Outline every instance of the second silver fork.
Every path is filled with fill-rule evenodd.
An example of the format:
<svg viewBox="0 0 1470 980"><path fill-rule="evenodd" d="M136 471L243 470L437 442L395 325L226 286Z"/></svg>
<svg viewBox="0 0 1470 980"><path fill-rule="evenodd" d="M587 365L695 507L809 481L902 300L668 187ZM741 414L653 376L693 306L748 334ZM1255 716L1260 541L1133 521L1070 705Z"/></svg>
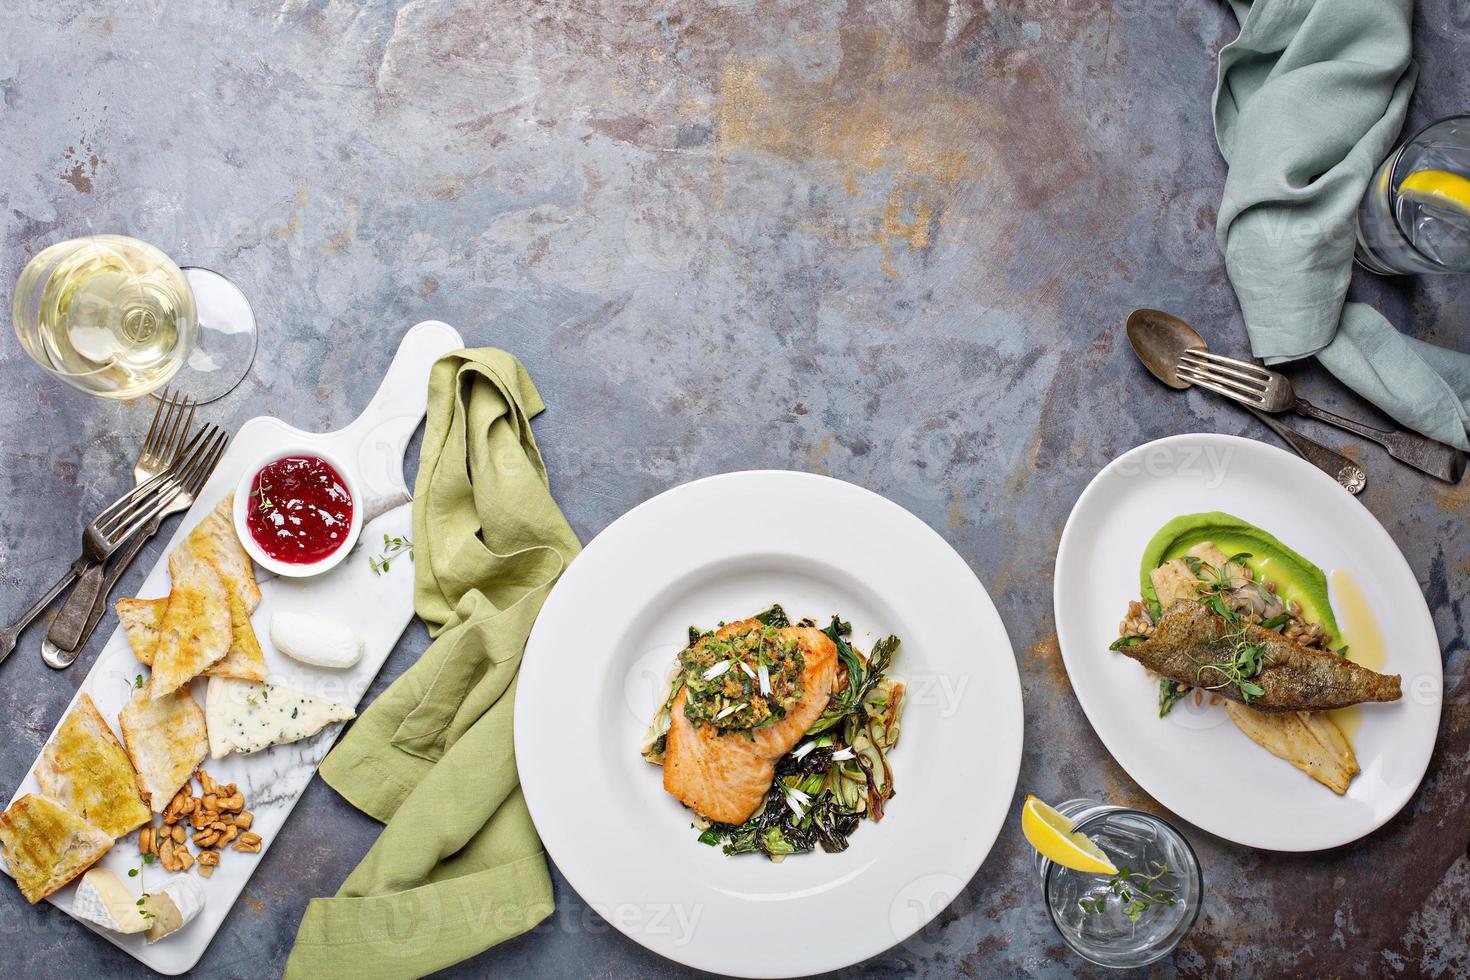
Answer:
<svg viewBox="0 0 1470 980"><path fill-rule="evenodd" d="M196 403L166 390L159 402L134 469L135 483L140 486L157 477L174 464L192 428ZM80 648L85 625L94 607L105 607L106 596L104 564L99 562L88 568L75 584L48 630L46 642L59 650L74 651ZM125 555L134 554L146 537L139 535L133 538ZM174 511L171 503L158 518ZM150 525L156 531L157 520Z"/></svg>
<svg viewBox="0 0 1470 980"><path fill-rule="evenodd" d="M1379 444L1398 460L1446 482L1458 484L1466 468L1466 455L1453 447L1412 432L1380 430L1321 409L1297 395L1291 382L1285 375L1250 362L1224 356L1205 350L1190 349L1180 355L1177 369L1180 378L1245 405L1269 413L1291 411L1343 429Z"/></svg>
<svg viewBox="0 0 1470 980"><path fill-rule="evenodd" d="M166 471L173 485L162 504L149 512L147 522L128 545L128 552L118 558L125 565L138 551L146 540L156 533L163 519L172 514L188 509L218 463L228 442L227 432L215 425L209 425L199 430L180 451L174 463ZM97 601L74 607L69 604L58 616L41 648L42 660L56 670L68 667L74 662L101 617L107 593L120 575L122 568L115 568L99 580ZM78 638L75 646L64 648L54 642L52 635L67 614L79 619L63 624L66 631L76 630Z"/></svg>

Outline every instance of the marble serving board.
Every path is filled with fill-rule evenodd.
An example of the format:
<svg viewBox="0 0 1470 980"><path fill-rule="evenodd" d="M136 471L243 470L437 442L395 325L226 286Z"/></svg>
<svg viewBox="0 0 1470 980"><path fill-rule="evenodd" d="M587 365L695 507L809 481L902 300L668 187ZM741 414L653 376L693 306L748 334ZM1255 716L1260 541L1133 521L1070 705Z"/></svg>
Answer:
<svg viewBox="0 0 1470 980"><path fill-rule="evenodd" d="M363 413L345 428L326 434L305 433L273 417L257 417L243 424L192 509L176 523L169 545L140 588L140 597L159 597L170 591L166 555L240 481L246 469L272 450L320 446L354 468L366 517L355 551L329 572L306 579L275 578L257 568L263 599L251 618L265 655L270 681L356 706L413 616L413 567L406 554L380 576L370 568L370 558L381 552L384 534L411 537L411 509L402 469L405 446L425 414L429 369L439 357L462 346L460 335L444 322L425 321L407 331L377 393ZM246 756L235 754L203 764L219 783L237 782L255 819L252 829L264 838L258 855L225 850L214 876L198 879L205 894L205 907L193 922L156 944L146 945L143 935L121 935L78 921L160 974L183 974L198 962L265 854L282 833L311 833L307 820L285 829L289 815L343 726L338 722L309 739ZM270 616L281 611L306 612L350 623L365 638L364 656L354 667L339 672L300 664L275 650L269 636ZM149 673L135 658L121 628L114 631L76 694L88 693L120 738L117 714L131 695L135 678ZM142 867L143 890L159 885L168 875L156 864L142 866L135 831L122 838L98 864L112 869L133 888L140 884L127 870ZM75 882L47 899L70 914ZM33 768L13 796L39 792ZM205 681L196 678L192 693L203 706Z"/></svg>

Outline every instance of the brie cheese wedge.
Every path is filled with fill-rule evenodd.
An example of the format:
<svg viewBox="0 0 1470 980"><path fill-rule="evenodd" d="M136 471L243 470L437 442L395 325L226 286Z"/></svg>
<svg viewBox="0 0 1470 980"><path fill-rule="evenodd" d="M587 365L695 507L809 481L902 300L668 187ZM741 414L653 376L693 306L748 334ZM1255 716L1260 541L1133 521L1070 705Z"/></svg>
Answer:
<svg viewBox="0 0 1470 980"><path fill-rule="evenodd" d="M345 669L354 665L362 658L364 646L362 637L349 625L329 619L297 613L281 612L271 616L269 634L272 642L279 651L302 663L333 669Z"/></svg>
<svg viewBox="0 0 1470 980"><path fill-rule="evenodd" d="M139 895L128 888L111 869L94 867L84 874L73 897L71 912L74 916L81 918L114 932L129 934L143 932L149 929L150 920L138 903Z"/></svg>
<svg viewBox="0 0 1470 980"><path fill-rule="evenodd" d="M247 681L215 676L208 680L205 711L211 757L218 759L233 751L248 755L277 744L294 742L314 735L330 723L355 718L355 711L343 704L313 696L278 684Z"/></svg>
<svg viewBox="0 0 1470 980"><path fill-rule="evenodd" d="M203 908L204 896L199 883L192 878L184 876L173 876L159 889L145 895L143 907L148 914L147 942L151 944L177 931L194 919Z"/></svg>

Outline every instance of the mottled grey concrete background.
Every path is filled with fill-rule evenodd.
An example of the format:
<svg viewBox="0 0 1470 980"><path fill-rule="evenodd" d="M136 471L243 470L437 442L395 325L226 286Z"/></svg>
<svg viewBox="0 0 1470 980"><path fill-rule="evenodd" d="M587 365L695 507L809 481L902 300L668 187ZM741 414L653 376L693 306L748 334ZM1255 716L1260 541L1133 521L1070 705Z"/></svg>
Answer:
<svg viewBox="0 0 1470 980"><path fill-rule="evenodd" d="M1230 14L1210 0L961 0L687 3L279 0L10 0L0 15L0 283L46 244L87 232L125 232L234 277L252 298L262 326L261 352L249 380L211 413L224 422L269 412L303 428L335 428L361 410L406 326L432 316L523 358L550 405L536 427L560 502L584 539L648 496L693 477L753 466L824 472L885 493L943 532L986 582L1014 639L1026 694L1028 736L1021 786L1049 799L1088 794L1155 808L1098 743L1071 692L1053 636L1049 578L1059 532L1076 494L1107 459L1144 440L1199 428L1270 438L1249 419L1198 393L1165 396L1135 365L1119 330L1127 310L1149 304L1192 317L1221 349L1241 351L1244 333L1211 234L1223 174L1208 122L1215 52L1235 34ZM1465 639L1470 490L1428 483L1369 447L1349 447L1371 471L1364 503L1390 530L1424 585L1445 650L1446 706L1438 748L1423 787L1399 816L1368 840L1322 855L1255 853L1196 832L1210 896L1196 930L1161 970L1187 975L1465 975L1469 969L1470 656ZM72 556L82 517L119 489L150 409L92 401L49 379L9 340L0 344L0 611L9 619ZM856 972L933 977L1087 973L1050 930L1018 827L1011 823L966 893L929 928ZM316 781L199 967L202 977L258 977L280 972L307 898L332 892L374 839L378 827ZM453 972L457 975L671 977L683 972L616 933L559 882L555 919ZM137 974L139 966L47 906L32 909L0 887L0 974L41 978ZM51 674L37 658L38 629L0 671L0 791L20 781L83 673ZM1410 124L1470 106L1470 6L1461 0L1422 0L1415 27L1423 74ZM1358 291L1414 334L1465 349L1470 289L1463 280L1362 282ZM1315 401L1366 417L1366 409L1311 369L1299 373ZM416 625L398 647L371 696L413 661L427 641ZM135 587L157 544L123 584Z"/></svg>

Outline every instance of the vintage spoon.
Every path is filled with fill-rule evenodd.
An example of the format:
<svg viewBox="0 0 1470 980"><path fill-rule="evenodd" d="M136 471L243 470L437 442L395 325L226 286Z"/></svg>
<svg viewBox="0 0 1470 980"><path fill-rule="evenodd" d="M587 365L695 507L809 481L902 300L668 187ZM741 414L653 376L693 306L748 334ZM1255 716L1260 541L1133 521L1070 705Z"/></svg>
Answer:
<svg viewBox="0 0 1470 980"><path fill-rule="evenodd" d="M1188 349L1208 350L1208 345L1194 328L1179 318L1157 310L1139 309L1130 314L1126 326L1128 338L1135 353L1151 374L1170 387L1182 390L1192 386L1178 375L1177 368L1180 355ZM1352 494L1358 494L1366 485L1366 475L1361 466L1349 458L1318 443L1265 414L1247 407L1249 411L1280 437L1303 458L1325 472Z"/></svg>

